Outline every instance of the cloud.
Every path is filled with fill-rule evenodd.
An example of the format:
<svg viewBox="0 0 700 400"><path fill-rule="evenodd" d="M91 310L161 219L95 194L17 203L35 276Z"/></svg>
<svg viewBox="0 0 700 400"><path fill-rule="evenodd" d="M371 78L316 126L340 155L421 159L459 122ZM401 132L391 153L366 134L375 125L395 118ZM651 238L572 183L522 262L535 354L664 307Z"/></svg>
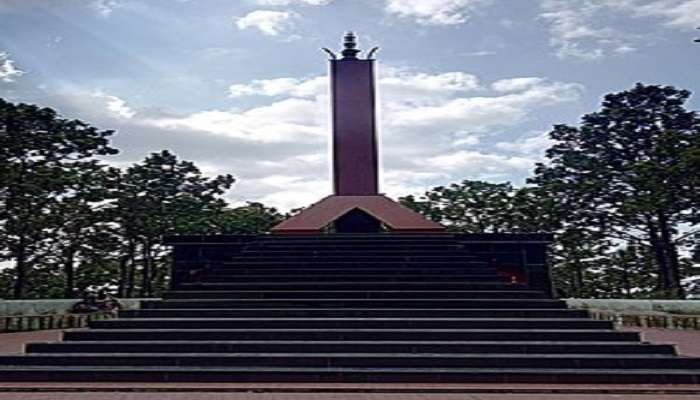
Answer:
<svg viewBox="0 0 700 400"><path fill-rule="evenodd" d="M623 0L620 5L626 10L631 11L636 17L653 17L662 18L667 26L685 29L693 29L700 25L700 0L656 0L652 1L628 0Z"/></svg>
<svg viewBox="0 0 700 400"><path fill-rule="evenodd" d="M478 78L474 75L458 71L433 74L418 72L412 70L381 65L379 69L378 86L382 94L394 98L401 98L414 102L418 102L451 95L460 92L472 91L480 88ZM275 96L312 97L328 94L328 78L323 75L304 79L286 77L282 78L255 80L245 84L234 84L229 87L229 93L231 97L237 97L253 95L264 96Z"/></svg>
<svg viewBox="0 0 700 400"><path fill-rule="evenodd" d="M517 140L505 142L500 142L496 143L495 148L519 154L525 154L534 157L542 156L545 150L551 146L553 142L549 137L549 132L543 132L533 136L531 135L519 138Z"/></svg>
<svg viewBox="0 0 700 400"><path fill-rule="evenodd" d="M8 54L4 52L0 52L0 81L7 82L13 82L17 78L25 73L25 72L21 70L16 67L14 61L10 59Z"/></svg>
<svg viewBox="0 0 700 400"><path fill-rule="evenodd" d="M522 77L520 78L503 79L495 82L490 86L496 91L501 92L507 92L520 91L525 90L537 85L544 83L545 79L537 77Z"/></svg>
<svg viewBox="0 0 700 400"><path fill-rule="evenodd" d="M506 155L494 153L487 153L478 151L463 150L455 152L427 158L425 162L428 166L438 171L446 171L450 172L450 176L469 176L470 179L491 180L501 181L506 180L511 180L514 174L521 174L533 168L535 163L540 160L532 157Z"/></svg>
<svg viewBox="0 0 700 400"><path fill-rule="evenodd" d="M106 18L111 16L115 9L119 8L123 6L122 2L118 0L92 0L89 4L90 8L91 8L101 16Z"/></svg>
<svg viewBox="0 0 700 400"><path fill-rule="evenodd" d="M216 110L196 112L186 116L175 118L164 118L154 119L148 122L155 126L166 129L189 129L262 143L282 143L291 141L304 142L319 140L325 133L322 115L319 111L324 108L314 100L294 98L289 98L264 106L258 107L243 111L231 110Z"/></svg>
<svg viewBox="0 0 700 400"><path fill-rule="evenodd" d="M406 103L397 103L389 104L386 108L391 111L391 120L387 122L392 126L413 130L431 128L434 133L437 127L446 132L453 132L467 129L472 132L484 132L499 126L512 126L524 120L532 108L578 100L583 89L581 85L574 83L550 82L543 79L540 84L521 88L519 92L488 96L460 97L454 98L432 105L416 106Z"/></svg>
<svg viewBox="0 0 700 400"><path fill-rule="evenodd" d="M287 78L281 78L261 80L254 80L250 83L246 84L234 84L229 87L229 93L231 97L238 97L250 95L273 96L278 96L282 95L298 97L312 97L320 94L327 89L327 81L326 77L316 77L309 79Z"/></svg>
<svg viewBox="0 0 700 400"><path fill-rule="evenodd" d="M624 29L627 24L611 22L628 18L653 18L660 19L663 25L670 28L690 29L700 25L700 0L542 0L540 4L541 12L539 17L549 24L550 39L549 43L555 50L555 54L560 58L574 58L586 61L599 60L611 54L627 54L637 51L637 44L642 44L648 34L647 32L633 32L630 28Z"/></svg>
<svg viewBox="0 0 700 400"><path fill-rule="evenodd" d="M496 55L497 54L495 51L481 50L483 51L478 51L461 53L460 55L466 56L469 57L480 57Z"/></svg>
<svg viewBox="0 0 700 400"><path fill-rule="evenodd" d="M556 55L561 58L576 58L589 61L601 58L605 55L604 45L610 41L620 41L623 34L611 28L595 26L598 14L608 7L606 1L570 0L544 0L541 4L542 12L539 16L549 23L550 39L550 45L556 49Z"/></svg>
<svg viewBox="0 0 700 400"><path fill-rule="evenodd" d="M297 5L316 6L320 6L325 5L331 2L333 0L256 0L256 4L264 6L284 6Z"/></svg>
<svg viewBox="0 0 700 400"><path fill-rule="evenodd" d="M380 124L384 169L382 190L394 196L420 192L434 185L465 178L465 170L475 179L513 180L519 181L528 175L535 162L541 159L541 146L546 146L546 141L541 138L526 137L513 143L491 145L489 140L480 140L529 120L529 115L544 107L578 100L584 88L578 83L556 82L540 77L517 77L483 84L475 75L462 71L430 73L410 69L379 65L378 87L380 96L381 119ZM259 80L231 85L229 94L235 98L248 95L268 96L274 99L272 105L292 99L309 101L309 109L316 106L316 123L321 124L328 119L328 78L324 76L301 78L288 77ZM309 182L327 182L323 177L328 171L327 152L322 152L260 164L260 168L290 177L288 167L300 165L301 157L307 161L306 168L315 171L313 177L300 170ZM327 127L319 129L319 140L327 142L329 135ZM311 164L310 160L319 161L319 157L326 160L321 165ZM279 189L288 194L289 189L281 184ZM290 140L278 135L277 140ZM267 200L275 198L272 193Z"/></svg>
<svg viewBox="0 0 700 400"><path fill-rule="evenodd" d="M298 15L294 13L286 11L258 10L255 10L242 17L236 18L235 21L236 26L241 30L252 28L257 29L265 35L274 36L278 35L292 26L292 19Z"/></svg>
<svg viewBox="0 0 700 400"><path fill-rule="evenodd" d="M166 147L183 158L193 160L209 174L231 173L239 179L227 198L234 204L254 199L286 210L294 207L305 206L331 192L329 143L330 137L328 76L284 77L237 83L229 87L231 101L244 103L241 97L253 95L266 96L253 106L179 113L162 109L135 108L124 99L98 90L47 99L40 102L50 106L58 106L63 115L76 116L98 126L117 130L113 144L123 152L110 162L121 165L137 162L150 152ZM484 83L476 76L465 71L428 72L412 69L379 65L380 127L382 178L381 190L394 197L411 193L420 193L431 187L466 178L521 181L541 157L538 149L543 145L539 138L526 137L513 143L503 144L497 139L504 129L512 129L546 106L578 100L583 88L577 83L551 81L541 77L519 77Z"/></svg>
<svg viewBox="0 0 700 400"><path fill-rule="evenodd" d="M422 25L452 25L464 23L475 10L481 7L491 4L493 0L385 0L385 9L387 13L395 15L402 18L410 18Z"/></svg>

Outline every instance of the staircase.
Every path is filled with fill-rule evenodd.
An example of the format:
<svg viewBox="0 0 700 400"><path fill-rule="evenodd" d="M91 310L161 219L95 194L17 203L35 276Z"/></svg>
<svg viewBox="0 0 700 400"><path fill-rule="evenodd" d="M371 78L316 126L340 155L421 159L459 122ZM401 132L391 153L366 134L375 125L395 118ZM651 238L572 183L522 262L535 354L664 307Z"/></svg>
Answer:
<svg viewBox="0 0 700 400"><path fill-rule="evenodd" d="M65 330L62 342L30 343L23 355L0 354L0 381L111 381L310 382L407 382L612 383L700 383L700 359L677 356L674 346L644 343L636 332L616 332L610 322L589 319L585 311L567 309L564 302L499 274L487 254L470 252L451 235L321 235L317 236L261 236L247 243L242 250L167 291L162 301L144 301L142 309L122 311L118 319L91 322L89 330Z"/></svg>

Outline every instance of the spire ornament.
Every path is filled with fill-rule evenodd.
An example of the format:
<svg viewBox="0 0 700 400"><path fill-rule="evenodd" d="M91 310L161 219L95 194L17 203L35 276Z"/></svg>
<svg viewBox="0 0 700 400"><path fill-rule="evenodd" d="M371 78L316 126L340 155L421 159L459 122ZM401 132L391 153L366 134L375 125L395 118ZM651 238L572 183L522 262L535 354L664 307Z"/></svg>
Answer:
<svg viewBox="0 0 700 400"><path fill-rule="evenodd" d="M352 31L348 31L344 36L343 49L341 53L344 59L357 59L357 54L361 52L361 50L357 49L356 35Z"/></svg>
<svg viewBox="0 0 700 400"><path fill-rule="evenodd" d="M348 31L343 37L343 49L340 53L342 56L341 60L358 60L358 54L362 51L357 48L357 37L354 32ZM339 58L337 54L331 50L325 47L320 49L329 55L330 60L338 60ZM367 54L366 60L373 60L374 55L380 47L373 47Z"/></svg>

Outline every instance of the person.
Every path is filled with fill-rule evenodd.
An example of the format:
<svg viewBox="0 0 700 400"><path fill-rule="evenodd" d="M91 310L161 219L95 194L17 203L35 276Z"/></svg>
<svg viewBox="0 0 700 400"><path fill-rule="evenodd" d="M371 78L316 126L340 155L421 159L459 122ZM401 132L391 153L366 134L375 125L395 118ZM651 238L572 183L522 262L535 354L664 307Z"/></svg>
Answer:
<svg viewBox="0 0 700 400"><path fill-rule="evenodd" d="M101 311L109 312L115 314L118 312L121 307L120 303L104 289L99 290L96 294L94 291L85 289L83 292L82 300L73 305L71 309L71 313L91 313Z"/></svg>

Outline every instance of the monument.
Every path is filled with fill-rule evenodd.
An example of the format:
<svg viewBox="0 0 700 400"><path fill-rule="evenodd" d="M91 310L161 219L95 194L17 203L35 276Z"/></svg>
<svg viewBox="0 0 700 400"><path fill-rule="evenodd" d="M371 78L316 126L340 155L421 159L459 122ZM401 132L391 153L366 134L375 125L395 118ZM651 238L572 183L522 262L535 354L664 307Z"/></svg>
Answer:
<svg viewBox="0 0 700 400"><path fill-rule="evenodd" d="M445 228L379 193L379 167L376 118L375 61L373 56L377 48L373 48L364 59L358 57L362 50L358 50L355 34L349 31L345 36L340 59L330 50L324 49L330 56L330 73L332 105L332 163L333 195L324 198L303 211L272 228L272 234L311 234L326 231L341 233L370 233L386 231L396 233L444 233Z"/></svg>
<svg viewBox="0 0 700 400"><path fill-rule="evenodd" d="M333 106L333 165L334 193L275 227L272 234L247 235L225 234L181 235L164 238L173 248L170 287L159 299L142 300L140 309L120 310L118 318L89 321L89 329L65 330L60 341L27 343L24 354L0 354L0 382L36 381L65 382L235 382L240 390L264 391L266 381L277 390L290 383L366 383L392 384L404 390L406 383L478 383L507 384L700 383L700 358L679 357L673 345L642 342L638 332L614 330L613 321L593 320L585 310L568 309L565 301L555 299L546 251L553 238L548 234L454 234L378 193L374 76L372 51L367 59L358 59L354 35L347 34L341 59L331 59ZM256 383L247 390L241 384ZM359 231L364 234L333 234Z"/></svg>

